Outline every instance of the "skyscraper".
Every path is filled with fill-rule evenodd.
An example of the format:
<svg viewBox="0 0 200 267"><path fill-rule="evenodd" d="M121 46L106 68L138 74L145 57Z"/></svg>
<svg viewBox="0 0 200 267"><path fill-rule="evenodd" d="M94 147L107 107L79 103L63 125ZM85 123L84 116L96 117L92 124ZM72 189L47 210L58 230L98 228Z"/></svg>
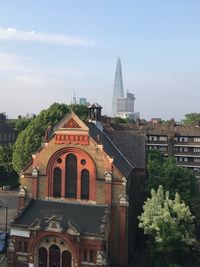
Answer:
<svg viewBox="0 0 200 267"><path fill-rule="evenodd" d="M115 117L117 113L117 99L119 98L123 98L124 96L123 84L122 73L121 62L120 58L118 58L116 68L115 77L113 93L112 111L112 116Z"/></svg>

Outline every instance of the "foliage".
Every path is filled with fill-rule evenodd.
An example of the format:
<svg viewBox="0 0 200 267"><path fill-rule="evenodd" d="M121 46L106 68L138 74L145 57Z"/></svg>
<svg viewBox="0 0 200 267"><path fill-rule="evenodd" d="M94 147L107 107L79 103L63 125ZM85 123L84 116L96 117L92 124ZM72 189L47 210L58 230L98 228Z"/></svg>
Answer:
<svg viewBox="0 0 200 267"><path fill-rule="evenodd" d="M182 120L182 123L188 125L195 124L199 124L200 122L200 113L187 113L189 114L185 114L185 119Z"/></svg>
<svg viewBox="0 0 200 267"><path fill-rule="evenodd" d="M44 137L45 131L49 126L53 127L69 112L69 108L73 110L82 120L86 120L88 112L86 107L83 105L70 105L69 107L65 104L54 103L46 110L42 110L39 115L30 121L28 125L24 130L19 133L18 137L14 146L13 157L13 165L15 170L19 173L25 165L31 158L31 154L37 150L41 146L42 138Z"/></svg>
<svg viewBox="0 0 200 267"><path fill-rule="evenodd" d="M31 121L33 118L23 117L21 118L20 118L16 121L15 126L15 127L18 132L19 133L25 129Z"/></svg>
<svg viewBox="0 0 200 267"><path fill-rule="evenodd" d="M155 258L162 257L163 266L168 266L173 263L180 263L182 259L181 252L185 253L189 251L190 247L194 244L195 240L193 232L194 228L193 220L194 218L191 213L189 207L181 200L180 196L177 192L174 199L170 199L168 190L165 194L162 186L159 186L157 193L153 188L151 191L151 198L148 198L143 207L144 212L139 217L139 227L143 229L145 234L150 235L151 245L151 253L153 254L154 262L153 266L156 266L155 262L156 262ZM176 251L176 258L170 256Z"/></svg>
<svg viewBox="0 0 200 267"><path fill-rule="evenodd" d="M199 230L200 224L200 192L198 183L197 179L194 174L186 168L177 166L176 162L174 158L164 158L160 151L155 150L151 150L148 155L148 180L146 190L147 188L147 194L150 195L151 189L157 190L160 184L165 190L170 192L170 197L173 198L177 192L185 202L191 209L192 213L195 217L196 231L198 236L200 236Z"/></svg>
<svg viewBox="0 0 200 267"><path fill-rule="evenodd" d="M81 120L86 121L86 120L88 117L88 110L87 106L84 105L72 104L70 105L69 106L69 107Z"/></svg>
<svg viewBox="0 0 200 267"><path fill-rule="evenodd" d="M17 184L17 174L14 170L12 164L12 158L13 146L12 144L8 144L6 145L0 146L0 186L5 185L9 185L7 184L13 183Z"/></svg>

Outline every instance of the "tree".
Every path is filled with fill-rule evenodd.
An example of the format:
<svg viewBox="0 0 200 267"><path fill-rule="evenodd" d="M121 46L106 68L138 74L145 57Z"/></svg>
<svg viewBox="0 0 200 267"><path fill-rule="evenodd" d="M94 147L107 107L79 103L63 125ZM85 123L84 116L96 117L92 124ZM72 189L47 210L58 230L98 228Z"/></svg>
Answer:
<svg viewBox="0 0 200 267"><path fill-rule="evenodd" d="M182 120L182 123L188 125L195 124L199 124L200 122L200 113L187 113L189 114L185 114L185 119Z"/></svg>
<svg viewBox="0 0 200 267"><path fill-rule="evenodd" d="M69 107L72 111L73 109L74 114L75 112L77 116L78 115L81 120L86 121L86 120L88 117L88 110L87 106L84 105L72 104L70 105L69 106Z"/></svg>
<svg viewBox="0 0 200 267"><path fill-rule="evenodd" d="M8 144L6 145L0 146L0 186L5 185L12 184L10 183L17 185L18 181L17 180L17 174L14 170L13 168L12 161L13 146L12 144Z"/></svg>
<svg viewBox="0 0 200 267"><path fill-rule="evenodd" d="M163 188L161 184L156 192L153 188L151 191L151 198L147 198L144 204L143 208L144 212L139 217L139 227L143 229L146 235L150 236L151 244L151 252L153 251L152 259L153 261L153 266L161 266L156 260L162 261L162 266L168 266L171 264L180 264L186 260L184 256L188 252L195 241L194 234L194 226L193 221L194 219L188 206L181 200L180 196L177 192L174 199L170 199L168 190L165 194Z"/></svg>
<svg viewBox="0 0 200 267"><path fill-rule="evenodd" d="M156 150L151 150L148 156L148 171L149 177L147 187L147 191L149 195L153 187L156 191L159 185L163 186L165 190L169 191L172 198L177 191L183 200L189 205L190 205L192 199L198 194L199 194L197 177L196 179L195 175L191 171L186 168L177 166L177 164L174 158L165 158L160 152Z"/></svg>
<svg viewBox="0 0 200 267"><path fill-rule="evenodd" d="M31 121L25 129L19 133L18 137L14 146L13 157L13 165L15 170L19 173L25 165L31 158L32 153L34 153L40 146L46 130L49 126L53 127L68 113L70 108L83 120L87 118L87 112L88 114L87 107L80 105L70 105L69 107L65 104L54 103L46 110L42 110L39 115L32 119Z"/></svg>
<svg viewBox="0 0 200 267"><path fill-rule="evenodd" d="M23 117L21 118L20 118L16 121L15 126L15 127L18 132L19 133L25 129L31 121L33 118Z"/></svg>

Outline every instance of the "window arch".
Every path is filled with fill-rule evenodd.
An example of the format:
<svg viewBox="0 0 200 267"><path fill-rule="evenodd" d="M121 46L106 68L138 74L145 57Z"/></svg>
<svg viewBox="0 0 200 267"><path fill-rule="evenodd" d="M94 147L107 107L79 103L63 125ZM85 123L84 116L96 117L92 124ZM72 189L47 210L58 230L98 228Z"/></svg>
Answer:
<svg viewBox="0 0 200 267"><path fill-rule="evenodd" d="M65 196L71 198L76 198L77 196L77 159L75 155L73 154L68 154L66 158L66 167L65 184Z"/></svg>
<svg viewBox="0 0 200 267"><path fill-rule="evenodd" d="M81 175L81 199L89 199L89 171L87 169L83 169L85 170L82 170Z"/></svg>
<svg viewBox="0 0 200 267"><path fill-rule="evenodd" d="M57 167L56 167L53 172L53 197L61 197L61 169Z"/></svg>

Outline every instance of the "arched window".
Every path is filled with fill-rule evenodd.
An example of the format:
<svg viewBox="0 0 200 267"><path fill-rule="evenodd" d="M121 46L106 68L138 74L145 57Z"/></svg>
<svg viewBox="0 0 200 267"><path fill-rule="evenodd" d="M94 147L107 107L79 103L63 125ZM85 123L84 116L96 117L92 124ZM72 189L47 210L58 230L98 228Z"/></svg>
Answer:
<svg viewBox="0 0 200 267"><path fill-rule="evenodd" d="M38 264L39 267L47 267L47 252L46 248L42 247L40 248L39 249Z"/></svg>
<svg viewBox="0 0 200 267"><path fill-rule="evenodd" d="M51 245L49 249L49 267L60 267L60 248L56 245Z"/></svg>
<svg viewBox="0 0 200 267"><path fill-rule="evenodd" d="M57 167L54 169L53 176L53 197L61 197L61 169Z"/></svg>
<svg viewBox="0 0 200 267"><path fill-rule="evenodd" d="M77 196L77 159L75 155L71 154L69 154L66 158L66 169L65 186L65 196L69 198L76 198Z"/></svg>
<svg viewBox="0 0 200 267"><path fill-rule="evenodd" d="M89 171L85 169L83 171L82 169L81 176L81 199L89 199Z"/></svg>
<svg viewBox="0 0 200 267"><path fill-rule="evenodd" d="M62 254L62 266L65 267L63 266L70 267L71 267L71 253L68 251L63 251Z"/></svg>

